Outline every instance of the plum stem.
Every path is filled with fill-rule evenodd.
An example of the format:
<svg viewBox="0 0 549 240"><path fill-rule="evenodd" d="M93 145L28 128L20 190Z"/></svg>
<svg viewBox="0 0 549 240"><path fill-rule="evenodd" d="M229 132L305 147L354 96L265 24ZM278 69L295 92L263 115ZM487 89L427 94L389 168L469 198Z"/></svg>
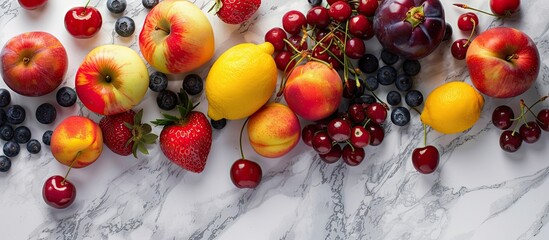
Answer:
<svg viewBox="0 0 549 240"><path fill-rule="evenodd" d="M246 125L249 119L249 116L244 122L241 128L239 136L239 145L241 157L243 159L245 159L245 156L243 151L242 138L244 128Z"/></svg>
<svg viewBox="0 0 549 240"><path fill-rule="evenodd" d="M452 5L465 9L470 10L471 10L479 12L492 16L497 17L501 17L501 16L493 14L494 13L490 13L480 9L470 7L470 6L466 4L462 4L456 3Z"/></svg>
<svg viewBox="0 0 549 240"><path fill-rule="evenodd" d="M418 7L414 7L410 8L406 14L406 18L403 20L412 24L412 28L415 28L425 20L425 17L424 10L423 6L416 6Z"/></svg>

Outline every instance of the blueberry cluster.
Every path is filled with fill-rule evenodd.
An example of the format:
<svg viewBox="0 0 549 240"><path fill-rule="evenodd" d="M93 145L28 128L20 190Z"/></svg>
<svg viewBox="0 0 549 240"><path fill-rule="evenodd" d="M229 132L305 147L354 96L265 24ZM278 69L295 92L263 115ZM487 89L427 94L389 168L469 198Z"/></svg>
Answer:
<svg viewBox="0 0 549 240"><path fill-rule="evenodd" d="M132 35L135 31L135 24L134 20L130 17L126 16L122 16L117 19L114 29L117 34L122 37L128 37ZM108 0L106 3L107 8L111 13L116 14L120 14L124 12L127 6L126 0ZM148 8L150 6L148 2L153 2L155 1L143 1L143 5ZM147 5L144 3L147 2Z"/></svg>
<svg viewBox="0 0 549 240"><path fill-rule="evenodd" d="M32 154L37 154L41 151L42 145L40 141L32 138L32 133L29 127L25 126L24 123L28 116L25 107L11 102L11 95L9 91L5 89L0 89L0 139L4 141L3 148L3 155L0 155L0 172L7 172L11 167L11 158L17 156L21 149L21 145L24 144L28 152ZM56 107L50 103L43 103L36 108L35 113L36 120L42 124L50 124L55 121L57 114ZM77 97L76 92L71 87L61 87L56 94L56 100L59 106L64 107L68 107L72 106L76 103ZM46 130L42 136L42 143L49 146L53 130Z"/></svg>

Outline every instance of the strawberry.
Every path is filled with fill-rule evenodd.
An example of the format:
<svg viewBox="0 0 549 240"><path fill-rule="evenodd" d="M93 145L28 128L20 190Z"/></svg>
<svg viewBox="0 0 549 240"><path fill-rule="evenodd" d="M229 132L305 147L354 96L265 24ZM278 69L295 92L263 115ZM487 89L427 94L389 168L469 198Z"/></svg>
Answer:
<svg viewBox="0 0 549 240"><path fill-rule="evenodd" d="M178 117L167 114L162 114L165 118L152 121L153 124L164 126L160 134L159 140L161 150L166 157L173 162L186 170L199 173L204 170L212 142L212 128L206 116L201 112L192 110L199 104L193 106L192 103L182 88L178 95L180 99L180 105L175 106L179 112L180 116Z"/></svg>
<svg viewBox="0 0 549 240"><path fill-rule="evenodd" d="M216 0L214 5L210 11L214 9L217 16L224 22L230 24L238 24L242 23L250 18L257 10L261 4L261 0Z"/></svg>
<svg viewBox="0 0 549 240"><path fill-rule="evenodd" d="M146 144L151 144L155 142L158 136L150 132L153 130L149 124L142 124L141 121L143 113L143 110L138 111L137 113L132 110L128 111L103 117L99 122L99 126L102 132L104 144L113 152L123 156L127 156L131 154L135 157L137 157L137 150L144 154L149 154L146 148Z"/></svg>

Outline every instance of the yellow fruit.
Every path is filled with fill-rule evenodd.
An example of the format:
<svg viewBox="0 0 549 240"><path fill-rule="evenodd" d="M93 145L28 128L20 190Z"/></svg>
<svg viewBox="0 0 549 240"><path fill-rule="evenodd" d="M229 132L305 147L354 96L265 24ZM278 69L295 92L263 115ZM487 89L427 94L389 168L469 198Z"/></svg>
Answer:
<svg viewBox="0 0 549 240"><path fill-rule="evenodd" d="M428 125L437 131L447 134L451 134L461 132L470 128L474 125L479 118L484 103L484 99L481 94L469 84L458 81L446 83L434 89L428 96L425 102L423 111L420 118L423 123Z"/></svg>
<svg viewBox="0 0 549 240"><path fill-rule="evenodd" d="M266 42L261 44L244 43L233 46L221 55L215 62L210 70L205 83L205 92L208 102L208 116L214 120L224 119L232 120L245 118L251 115L263 106L270 98L275 91L278 75L278 70L272 56L275 47L270 43Z"/></svg>

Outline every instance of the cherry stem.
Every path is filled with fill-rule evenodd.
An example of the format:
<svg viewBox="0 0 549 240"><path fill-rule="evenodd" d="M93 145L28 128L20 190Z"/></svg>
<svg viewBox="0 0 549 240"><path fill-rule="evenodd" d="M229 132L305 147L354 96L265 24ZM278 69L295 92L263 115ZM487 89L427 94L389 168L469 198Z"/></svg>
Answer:
<svg viewBox="0 0 549 240"><path fill-rule="evenodd" d="M463 45L463 47L467 47L471 41L472 38L476 30L476 28L477 24L475 20L471 18L470 20L473 24L473 29L472 27L471 33L468 39L467 38L467 42Z"/></svg>
<svg viewBox="0 0 549 240"><path fill-rule="evenodd" d="M510 120L516 121L521 119L526 123L524 124L528 125L524 116L526 113L527 112L531 113L537 120L537 117L533 111L530 109L532 108L539 103L546 100L549 96L542 96L542 97L532 104L533 105L527 106L522 98L520 101L520 104L521 114L517 117Z"/></svg>
<svg viewBox="0 0 549 240"><path fill-rule="evenodd" d="M461 8L475 11L479 12L496 17L501 17L501 16L493 14L494 13L490 13L476 8L473 8L466 4L462 4L457 3L453 4L453 5Z"/></svg>
<svg viewBox="0 0 549 240"><path fill-rule="evenodd" d="M427 137L426 124L423 124L423 131L424 143L424 147L427 146Z"/></svg>
<svg viewBox="0 0 549 240"><path fill-rule="evenodd" d="M249 119L249 116L244 122L241 128L239 138L239 143L241 158L244 159L245 159L245 156L243 150L242 141L242 137L244 128L246 125Z"/></svg>
<svg viewBox="0 0 549 240"><path fill-rule="evenodd" d="M73 165L76 161L76 158L78 158L78 156L82 153L79 151L72 160L68 170L65 175L64 178L61 183L62 184L64 185L66 181L66 180L68 177L68 175L73 167Z"/></svg>

